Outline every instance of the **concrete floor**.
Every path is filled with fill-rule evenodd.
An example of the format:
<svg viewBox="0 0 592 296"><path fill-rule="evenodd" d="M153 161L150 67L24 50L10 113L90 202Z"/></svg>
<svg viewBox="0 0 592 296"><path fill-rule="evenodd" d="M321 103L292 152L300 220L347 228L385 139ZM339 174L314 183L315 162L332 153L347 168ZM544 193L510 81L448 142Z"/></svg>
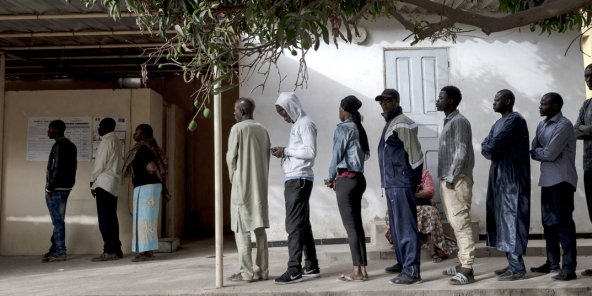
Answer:
<svg viewBox="0 0 592 296"><path fill-rule="evenodd" d="M370 277L367 282L337 282L336 277L351 270L351 260L347 245L327 245L318 247L322 277L315 279L306 279L301 283L279 286L272 280L284 272L288 256L286 247L270 248L270 280L250 283L224 281L224 288L215 289L215 264L213 239L183 244L178 252L170 254L158 254L157 260L139 263L131 262L132 255L126 255L122 260L94 263L89 261L92 255L74 255L64 262L40 263L40 256L0 256L0 295L33 295L37 296L56 295L195 295L370 295L568 295L592 295L592 277L583 277L579 275L583 268L592 268L592 240L579 240L578 279L567 282L558 282L550 280L552 275L527 273L527 279L513 282L498 282L492 272L506 265L505 258L496 256L481 244L478 249L480 256L492 256L477 258L475 266L476 282L465 286L452 286L447 283L448 277L441 275L441 270L457 262L453 258L439 263L432 263L426 255L421 267L422 283L409 286L393 286L387 281L394 276L383 272L384 267L393 264L393 259L379 259L393 256L388 250L368 249L369 261L368 270ZM224 273L226 277L238 271L238 261L233 241L227 238L224 255ZM546 258L540 256L543 241L531 241L528 254L540 254L524 258L528 267L542 264Z"/></svg>

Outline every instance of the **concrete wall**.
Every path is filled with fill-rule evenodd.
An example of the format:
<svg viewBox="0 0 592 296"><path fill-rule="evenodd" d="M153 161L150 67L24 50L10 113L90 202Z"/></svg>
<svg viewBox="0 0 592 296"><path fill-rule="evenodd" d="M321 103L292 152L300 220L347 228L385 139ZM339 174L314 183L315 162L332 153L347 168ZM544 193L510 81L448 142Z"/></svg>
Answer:
<svg viewBox="0 0 592 296"><path fill-rule="evenodd" d="M316 122L318 129L318 151L315 167L315 181L311 201L311 221L315 238L347 237L338 213L334 192L324 187L322 180L326 177L331 154L333 130L338 121L338 102L347 95L355 95L365 103L361 109L373 154L366 164L365 173L369 184L363 199L363 218L367 227L372 219L385 217L386 207L380 188L376 151L384 121L380 115L381 109L374 99L385 87L384 49L404 49L442 47L448 49L449 69L449 83L458 86L464 94L460 109L473 124L473 143L476 155L475 182L472 213L473 219L478 220L481 234L485 232L485 201L489 164L480 154L480 145L498 116L491 109L493 97L498 90L505 88L513 90L517 97L516 108L528 120L531 140L537 124L541 119L538 113L538 107L541 96L546 92L557 91L565 98L564 114L573 121L585 95L583 76L582 55L576 47L566 51L571 41L579 32L551 35L531 33L527 27L486 36L476 31L459 37L456 44L446 42L422 43L410 48L409 41L402 40L410 34L390 19L364 24L368 32L368 40L362 45L339 44L339 48L324 45L316 52L311 50L307 56L308 80L305 88L295 90L306 110ZM272 145L286 145L290 128L275 112L274 103L279 91L292 91L299 59L288 54L279 60L280 75L288 75L279 88L280 78L272 72L263 91L259 87L254 93L250 91L263 81L262 76L254 76L240 88L240 96L252 96L258 102L254 118L263 123L269 130ZM283 175L278 158L271 161L269 199L271 228L268 232L270 241L285 240L284 220ZM531 161L532 175L532 200L531 233L542 233L540 214L540 190L538 186L539 164ZM582 181L580 180L576 196L576 209L574 213L578 232L592 232L592 226L587 214ZM582 175L581 158L582 144L578 143L577 170Z"/></svg>
<svg viewBox="0 0 592 296"><path fill-rule="evenodd" d="M3 187L0 209L0 255L28 255L41 254L47 250L50 245L52 226L44 199L45 171L47 162L34 162L26 160L26 142L28 118L33 117L50 117L107 116L127 118L126 151L133 141L131 137L136 126L141 123L149 123L154 127L155 137L161 143L162 127L162 99L160 95L148 89L120 90L33 91L6 92L5 110L4 145L2 180ZM75 187L69 197L66 214L66 242L69 254L78 254L101 253L103 244L97 224L95 201L89 193L89 177L91 165L89 161L79 161ZM129 252L131 239L131 216L130 183L126 181L120 190L118 209L120 232L124 252Z"/></svg>

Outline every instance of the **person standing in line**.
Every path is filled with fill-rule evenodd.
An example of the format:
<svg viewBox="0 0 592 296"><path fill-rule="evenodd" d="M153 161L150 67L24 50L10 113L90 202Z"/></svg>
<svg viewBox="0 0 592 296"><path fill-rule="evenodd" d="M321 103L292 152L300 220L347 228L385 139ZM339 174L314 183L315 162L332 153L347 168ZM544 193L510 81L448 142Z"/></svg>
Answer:
<svg viewBox="0 0 592 296"><path fill-rule="evenodd" d="M350 250L354 267L350 274L339 276L338 281L364 281L368 279L368 275L366 271L367 260L365 234L361 214L361 206L362 196L366 188L366 180L363 173L364 169L364 162L369 156L369 147L367 135L361 121L361 116L358 110L362 106L362 102L354 96L348 96L341 100L339 111L339 118L341 122L337 125L333 139L333 155L329 167L329 175L325 182L326 187L336 190L337 202L341 218L347 233Z"/></svg>
<svg viewBox="0 0 592 296"><path fill-rule="evenodd" d="M170 197L167 186L168 165L164 152L158 145L153 136L153 130L151 126L147 124L139 124L133 135L136 144L131 148L126 157L123 168L123 172L124 176L131 176L134 188L133 195L133 207L132 211L133 215L132 236L132 252L136 253L132 261L137 262L152 260L155 258L153 251L159 249L158 228L158 219L161 201L163 197L168 200Z"/></svg>
<svg viewBox="0 0 592 296"><path fill-rule="evenodd" d="M453 266L443 271L443 275L453 275L448 282L453 285L465 285L475 281L473 267L475 255L475 245L471 223L470 211L472 202L474 155L472 143L472 134L470 122L456 109L462 100L462 94L456 86L444 86L440 92L436 104L437 110L444 112L445 116L443 128L439 140L438 163L438 176L440 180L441 200L448 220L454 231L459 249L458 253L459 265Z"/></svg>
<svg viewBox="0 0 592 296"><path fill-rule="evenodd" d="M592 221L592 103L591 105L592 99L586 99L579 111L579 115L574 126L574 130L576 138L583 141L583 156L584 184L587 206L590 220ZM585 67L584 75L584 79L588 89L592 90L592 63ZM587 269L582 272L582 276L592 276L592 269Z"/></svg>
<svg viewBox="0 0 592 296"><path fill-rule="evenodd" d="M526 272L523 256L526 251L528 240L530 217L530 168L528 127L524 118L517 112L513 111L515 96L510 90L504 89L496 93L493 103L493 110L502 116L492 127L488 136L483 140L481 152L484 157L491 161L487 194L487 218L487 245L506 253L509 266L494 272L500 281L511 281L524 279Z"/></svg>
<svg viewBox="0 0 592 296"><path fill-rule="evenodd" d="M54 120L49 124L48 131L48 138L55 140L50 152L47 166L45 192L45 199L49 212L53 227L51 239L51 246L48 252L42 255L42 262L66 261L67 257L65 238L65 216L68 197L75 183L76 172L77 168L77 148L69 139L64 136L66 125L62 120Z"/></svg>
<svg viewBox="0 0 592 296"><path fill-rule="evenodd" d="M316 126L310 117L305 113L297 96L291 92L281 92L275 104L276 111L284 120L292 125L289 138L288 147L272 147L271 152L273 156L280 158L285 177L285 189L284 193L286 212L285 227L288 234L288 246L289 258L287 271L274 280L276 284L288 284L302 281L302 277L319 277L320 273L312 229L310 222L310 210L309 203L314 177L313 169L316 153L316 141L317 131ZM301 264L303 252L305 259L304 269Z"/></svg>
<svg viewBox="0 0 592 296"><path fill-rule="evenodd" d="M121 242L119 238L119 227L117 213L117 208L119 188L121 183L121 172L123 164L123 145L115 133L116 121L112 118L106 117L99 122L98 133L101 137L101 141L98 147L96 157L92 164L92 169L90 179L90 184L91 192L96 200L99 227L104 243L102 254L91 259L94 262L116 260L123 257L123 253L121 249Z"/></svg>
<svg viewBox="0 0 592 296"><path fill-rule="evenodd" d="M418 127L416 123L404 114L400 104L400 96L398 91L394 89L385 89L380 95L376 96L375 101L378 101L383 111L383 117L388 118L388 130L384 133L389 135L395 132L403 144L404 149L407 154L414 178L413 182L417 186L421 185L424 157L418 137ZM397 262L393 265L385 268L385 272L390 273L399 273L403 270L401 262L403 259L396 255Z"/></svg>
<svg viewBox="0 0 592 296"><path fill-rule="evenodd" d="M378 148L378 157L381 176L381 186L385 192L387 200L389 227L398 263L401 268L400 274L390 280L391 284L402 284L407 285L421 282L420 269L420 240L417 225L417 215L415 197L416 188L418 184L414 175L404 144L400 138L397 131L391 124L398 112L387 112L388 101L393 99L386 98L380 100L384 113L382 114L386 122L382 132Z"/></svg>
<svg viewBox="0 0 592 296"><path fill-rule="evenodd" d="M240 266L240 272L232 275L229 279L233 281L240 281L267 280L269 272L268 263L268 249L266 231L269 227L268 208L268 178L270 155L270 142L267 129L253 119L255 104L251 98L239 98L234 104L234 117L237 122L231 129L228 142L228 148L226 159L231 185L231 201L230 206L231 228L235 234L235 239L237 247ZM259 268L258 275L254 278L254 273L251 254L251 230L255 235L257 250L256 263Z"/></svg>
<svg viewBox="0 0 592 296"><path fill-rule="evenodd" d="M577 175L575 163L576 140L572 123L562 114L563 99L559 94L552 92L546 94L541 98L539 110L541 116L547 117L537 125L536 135L533 140L530 153L533 160L540 162L540 171L539 186L541 186L541 210L547 254L547 260L543 265L531 268L531 271L544 273L555 272L560 272L552 278L556 280L565 281L576 279L575 269L577 264L576 259L577 253L575 225L573 220L574 202L574 193L577 187ZM559 268L560 258L560 244L563 252L561 269Z"/></svg>

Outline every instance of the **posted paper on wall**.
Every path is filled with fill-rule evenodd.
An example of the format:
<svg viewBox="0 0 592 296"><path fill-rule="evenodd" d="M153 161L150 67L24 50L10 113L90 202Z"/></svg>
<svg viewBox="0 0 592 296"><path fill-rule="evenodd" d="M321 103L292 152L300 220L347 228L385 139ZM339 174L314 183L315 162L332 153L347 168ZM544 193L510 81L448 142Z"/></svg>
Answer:
<svg viewBox="0 0 592 296"><path fill-rule="evenodd" d="M47 133L50 122L57 119L64 121L66 125L65 137L71 140L77 146L77 161L90 161L91 153L91 117L33 117L28 119L27 146L27 161L48 161L50 152L55 140L49 138Z"/></svg>

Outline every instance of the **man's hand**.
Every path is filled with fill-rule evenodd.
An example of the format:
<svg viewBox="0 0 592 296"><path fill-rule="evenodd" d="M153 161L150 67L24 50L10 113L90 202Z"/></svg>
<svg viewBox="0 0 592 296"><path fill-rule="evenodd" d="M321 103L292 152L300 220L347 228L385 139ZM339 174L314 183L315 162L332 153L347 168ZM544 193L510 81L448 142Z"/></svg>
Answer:
<svg viewBox="0 0 592 296"><path fill-rule="evenodd" d="M580 131L587 135L591 135L592 133L592 126L590 125L580 125L578 128Z"/></svg>
<svg viewBox="0 0 592 296"><path fill-rule="evenodd" d="M284 151L285 147L272 147L271 150L272 155L278 158L280 158L284 157Z"/></svg>
<svg viewBox="0 0 592 296"><path fill-rule="evenodd" d="M91 190L91 194L95 199L96 197L96 190L92 189Z"/></svg>
<svg viewBox="0 0 592 296"><path fill-rule="evenodd" d="M333 180L325 179L324 182L325 186L326 186L334 190L336 190L335 185L335 180Z"/></svg>

